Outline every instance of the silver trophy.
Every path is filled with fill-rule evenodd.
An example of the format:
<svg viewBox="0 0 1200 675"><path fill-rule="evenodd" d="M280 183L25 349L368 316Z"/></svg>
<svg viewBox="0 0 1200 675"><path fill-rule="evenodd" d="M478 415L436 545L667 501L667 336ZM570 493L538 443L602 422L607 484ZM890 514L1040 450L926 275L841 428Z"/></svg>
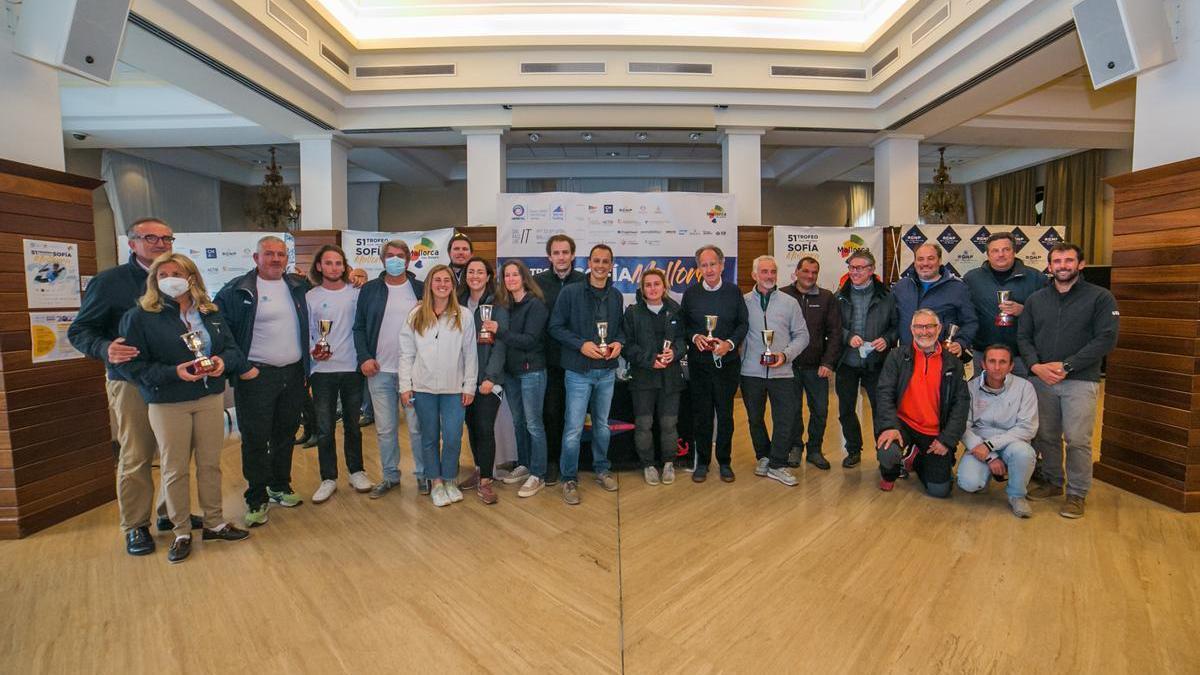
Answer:
<svg viewBox="0 0 1200 675"><path fill-rule="evenodd" d="M606 341L608 330L608 322L596 322L597 335L598 335L600 341L597 346L603 354L604 358L607 358L609 350L609 346Z"/></svg>
<svg viewBox="0 0 1200 675"><path fill-rule="evenodd" d="M196 375L203 375L216 370L216 365L214 361L203 352L203 340L199 331L191 331L180 336L187 347L193 354L196 357L194 363L190 365L188 369Z"/></svg>
<svg viewBox="0 0 1200 675"><path fill-rule="evenodd" d="M671 349L673 343L668 339L664 339L662 342L662 347L658 359L658 360L666 365L670 362L666 360L661 356Z"/></svg>
<svg viewBox="0 0 1200 675"><path fill-rule="evenodd" d="M760 331L765 348L763 353L760 358L760 365L769 366L774 363L774 354L771 350L771 346L773 342L775 331L771 329L764 329Z"/></svg>
<svg viewBox="0 0 1200 675"><path fill-rule="evenodd" d="M995 326L1006 327L1014 325L1016 316L1006 313L1002 309L997 315L994 322ZM997 290L998 305L1011 301L1011 290Z"/></svg>
<svg viewBox="0 0 1200 675"><path fill-rule="evenodd" d="M944 340L944 346L948 348L952 344L953 344L960 330L959 326L955 324L948 324L946 332L946 336Z"/></svg>
<svg viewBox="0 0 1200 675"><path fill-rule="evenodd" d="M481 323L491 321L493 313L493 306L489 304L482 304L478 307L480 316ZM494 344L495 340L495 335L490 331L481 329L478 334L477 343L482 344Z"/></svg>
<svg viewBox="0 0 1200 675"><path fill-rule="evenodd" d="M329 319L321 319L317 321L320 337L312 349L312 355L315 357L327 357L332 355L331 346L328 341L328 336L332 329L333 321Z"/></svg>
<svg viewBox="0 0 1200 675"><path fill-rule="evenodd" d="M718 315L705 315L705 324L707 332L706 338L709 351L713 351L713 344L716 340L713 331L717 328ZM715 367L719 368L722 367L722 357L715 354L713 356Z"/></svg>

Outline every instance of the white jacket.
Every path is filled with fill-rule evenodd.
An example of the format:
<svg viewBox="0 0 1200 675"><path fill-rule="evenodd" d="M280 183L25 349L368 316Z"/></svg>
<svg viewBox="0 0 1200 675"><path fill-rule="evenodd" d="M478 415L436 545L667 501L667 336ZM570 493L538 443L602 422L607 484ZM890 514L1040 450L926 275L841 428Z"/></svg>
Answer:
<svg viewBox="0 0 1200 675"><path fill-rule="evenodd" d="M399 336L400 352L398 371L398 388L400 392L411 391L434 394L475 394L477 384L477 350L472 314L464 307L460 307L461 330L456 329L451 317L444 315L421 336L412 327L413 314L419 309L419 304L405 322Z"/></svg>

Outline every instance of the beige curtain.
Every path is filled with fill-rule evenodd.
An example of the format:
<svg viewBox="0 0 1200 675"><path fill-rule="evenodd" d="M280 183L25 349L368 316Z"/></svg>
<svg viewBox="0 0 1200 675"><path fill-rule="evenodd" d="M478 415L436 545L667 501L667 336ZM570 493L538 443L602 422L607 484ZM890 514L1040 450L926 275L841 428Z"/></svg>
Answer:
<svg viewBox="0 0 1200 675"><path fill-rule="evenodd" d="M1066 239L1081 246L1087 261L1100 264L1108 262L1108 244L1103 215L1103 151L1091 150L1052 161L1047 164L1046 171L1044 225L1063 228Z"/></svg>
<svg viewBox="0 0 1200 675"><path fill-rule="evenodd" d="M1035 205L1036 173L1034 167L999 176L986 181L985 223L995 225L1036 225Z"/></svg>
<svg viewBox="0 0 1200 675"><path fill-rule="evenodd" d="M873 184L861 183L851 183L848 198L849 203L848 214L848 227L870 227L874 225L875 221L873 202Z"/></svg>

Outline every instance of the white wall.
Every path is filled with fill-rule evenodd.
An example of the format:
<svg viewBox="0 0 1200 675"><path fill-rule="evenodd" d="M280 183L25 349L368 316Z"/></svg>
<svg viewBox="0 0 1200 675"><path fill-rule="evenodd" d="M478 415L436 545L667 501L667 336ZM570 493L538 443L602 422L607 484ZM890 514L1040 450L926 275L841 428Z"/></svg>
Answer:
<svg viewBox="0 0 1200 675"><path fill-rule="evenodd" d="M1134 143L1132 167L1135 171L1200 156L1200 0L1181 0L1183 16L1180 41L1176 44L1177 60L1137 76Z"/></svg>
<svg viewBox="0 0 1200 675"><path fill-rule="evenodd" d="M0 158L39 166L60 171L65 170L57 71L43 64L29 60L12 52L13 36L0 25L0 82L3 88L3 102L0 106Z"/></svg>

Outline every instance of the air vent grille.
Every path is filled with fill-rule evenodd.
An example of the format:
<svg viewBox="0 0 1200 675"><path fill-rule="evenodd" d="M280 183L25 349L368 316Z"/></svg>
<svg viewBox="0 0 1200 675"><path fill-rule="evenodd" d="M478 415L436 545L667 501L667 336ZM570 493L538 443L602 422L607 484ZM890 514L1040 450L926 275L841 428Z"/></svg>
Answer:
<svg viewBox="0 0 1200 675"><path fill-rule="evenodd" d="M911 42L915 45L950 17L950 6L948 2L939 9L914 30L911 36Z"/></svg>
<svg viewBox="0 0 1200 675"><path fill-rule="evenodd" d="M538 62L534 63L521 63L520 70L521 74L578 74L582 73L597 74L604 74L606 70L604 62Z"/></svg>
<svg viewBox="0 0 1200 675"><path fill-rule="evenodd" d="M272 0L267 0L267 14L275 19L296 36L306 43L308 42L308 29L296 18L280 5Z"/></svg>
<svg viewBox="0 0 1200 675"><path fill-rule="evenodd" d="M812 77L846 79L867 79L866 70L861 68L818 67L814 66L771 66L771 75L778 77Z"/></svg>
<svg viewBox="0 0 1200 675"><path fill-rule="evenodd" d="M672 63L650 62L629 62L628 67L628 73L659 74L686 74L711 75L713 71L712 64L702 63Z"/></svg>
<svg viewBox="0 0 1200 675"><path fill-rule="evenodd" d="M323 57L342 71L348 75L350 72L350 68L347 62L330 49L323 43L320 44L320 52Z"/></svg>
<svg viewBox="0 0 1200 675"><path fill-rule="evenodd" d="M452 64L429 64L427 65L403 65L381 66L359 66L355 68L355 77L360 78L391 77L440 76L452 76L456 74L456 66Z"/></svg>
<svg viewBox="0 0 1200 675"><path fill-rule="evenodd" d="M898 47L892 50L885 56L873 65L871 69L871 75L874 76L879 74L884 69L898 58L899 51Z"/></svg>

